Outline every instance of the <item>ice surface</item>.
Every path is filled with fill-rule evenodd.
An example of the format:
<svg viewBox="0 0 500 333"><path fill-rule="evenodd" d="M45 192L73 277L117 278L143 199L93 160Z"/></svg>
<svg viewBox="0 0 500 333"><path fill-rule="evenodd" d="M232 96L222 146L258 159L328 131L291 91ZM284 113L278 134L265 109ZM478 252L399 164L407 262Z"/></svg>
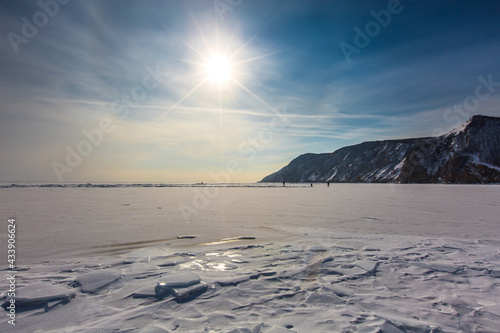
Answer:
<svg viewBox="0 0 500 333"><path fill-rule="evenodd" d="M21 254L23 269L18 271L18 297L35 287L26 300L36 300L38 291L48 292L52 287L64 289L45 294L37 308L17 312L17 326L7 325L7 314L0 319L0 332L211 332L386 332L497 332L500 325L500 250L500 230L498 226L500 186L354 185L332 184L328 187L244 187L220 188L221 192L206 208L185 221L177 210L179 204L192 202L192 187L147 188L18 188L0 189L0 201L6 213L23 221ZM168 296L158 298L155 289L159 282L169 282ZM58 296L66 297L67 293L74 298L62 307ZM196 235L196 240L178 240L177 235ZM0 290L5 293L9 287L5 279L0 281ZM82 288L69 288L76 279ZM256 239L239 239L241 235L251 235Z"/></svg>

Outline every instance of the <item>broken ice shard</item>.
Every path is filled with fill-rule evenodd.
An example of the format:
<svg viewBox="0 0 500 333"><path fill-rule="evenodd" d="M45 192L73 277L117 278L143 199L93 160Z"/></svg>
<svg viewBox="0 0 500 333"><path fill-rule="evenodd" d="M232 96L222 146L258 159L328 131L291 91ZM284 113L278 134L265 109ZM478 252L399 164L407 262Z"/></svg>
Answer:
<svg viewBox="0 0 500 333"><path fill-rule="evenodd" d="M21 288L16 292L15 303L17 309L38 308L47 306L47 304L56 304L53 302L58 302L65 303L69 302L71 298L75 297L75 292L63 287L44 282L36 283ZM1 304L4 309L10 304L10 299Z"/></svg>

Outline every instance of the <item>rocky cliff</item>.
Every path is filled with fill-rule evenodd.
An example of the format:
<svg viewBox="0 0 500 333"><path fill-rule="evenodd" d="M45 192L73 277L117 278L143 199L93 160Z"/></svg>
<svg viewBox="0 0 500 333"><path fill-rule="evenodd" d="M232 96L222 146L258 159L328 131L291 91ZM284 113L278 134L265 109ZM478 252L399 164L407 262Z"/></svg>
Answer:
<svg viewBox="0 0 500 333"><path fill-rule="evenodd" d="M477 115L473 117L462 126L442 136L434 137L366 142L342 148L331 153L317 154L304 154L297 157L282 169L264 178L261 182L328 182L377 183L391 182L400 183L500 183L500 118Z"/></svg>

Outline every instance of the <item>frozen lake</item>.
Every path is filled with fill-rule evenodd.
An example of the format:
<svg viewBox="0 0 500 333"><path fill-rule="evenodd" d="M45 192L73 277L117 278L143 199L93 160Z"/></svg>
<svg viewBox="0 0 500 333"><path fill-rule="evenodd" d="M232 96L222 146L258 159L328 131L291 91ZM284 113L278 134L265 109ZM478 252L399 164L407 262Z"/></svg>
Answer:
<svg viewBox="0 0 500 333"><path fill-rule="evenodd" d="M362 235L385 234L481 239L500 239L499 217L500 213L500 186L462 185L408 185L362 184L314 184L314 187L290 184L270 187L254 184L233 187L171 187L149 188L137 187L115 188L0 188L3 218L15 217L17 221L18 262L26 264L58 258L79 256L160 244L183 234L196 234L197 239L185 243L209 242L224 238L248 234L266 238L285 237L299 228L324 228L330 233L349 233ZM3 243L6 239L6 229L1 231ZM2 265L7 260L2 256Z"/></svg>
<svg viewBox="0 0 500 333"><path fill-rule="evenodd" d="M6 251L7 218L16 218L17 308L16 327L8 324L7 312L0 319L0 332L232 332L337 332L341 331L386 332L495 332L500 324L500 227L500 186L349 184L280 185L242 184L229 186L110 187L29 187L0 189L5 230L1 231L2 248ZM2 303L7 304L8 280L0 281ZM7 267L5 254L2 258L2 268Z"/></svg>

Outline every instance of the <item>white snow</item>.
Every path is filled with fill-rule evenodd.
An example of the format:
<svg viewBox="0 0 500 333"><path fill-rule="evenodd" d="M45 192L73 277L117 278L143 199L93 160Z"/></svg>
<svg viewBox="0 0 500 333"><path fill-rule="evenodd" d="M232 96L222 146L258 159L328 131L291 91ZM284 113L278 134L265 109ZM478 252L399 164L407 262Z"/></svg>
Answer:
<svg viewBox="0 0 500 333"><path fill-rule="evenodd" d="M479 157L476 155L470 155L473 163L485 166L489 168L494 169L498 171L500 171L500 167L498 167L494 165L481 161Z"/></svg>
<svg viewBox="0 0 500 333"><path fill-rule="evenodd" d="M8 324L7 311L0 319L0 332L339 332L343 331L362 332L496 332L500 324L500 230L498 226L500 186L475 185L333 184L272 186L260 185L218 186L219 194L208 199L208 203L185 220L179 210L179 205L192 205L196 193L202 193L206 187L50 188L0 188L3 216L16 218L18 247L16 285L19 300L30 304L16 313L16 327ZM2 303L8 300L9 281L1 279ZM169 291L158 297L157 286ZM7 267L6 256L1 256L2 269ZM6 245L6 227L0 239ZM177 235L197 235L193 239Z"/></svg>

